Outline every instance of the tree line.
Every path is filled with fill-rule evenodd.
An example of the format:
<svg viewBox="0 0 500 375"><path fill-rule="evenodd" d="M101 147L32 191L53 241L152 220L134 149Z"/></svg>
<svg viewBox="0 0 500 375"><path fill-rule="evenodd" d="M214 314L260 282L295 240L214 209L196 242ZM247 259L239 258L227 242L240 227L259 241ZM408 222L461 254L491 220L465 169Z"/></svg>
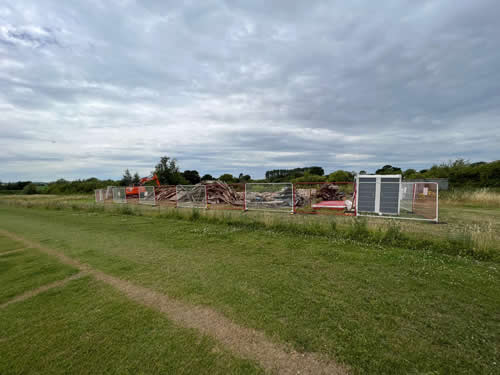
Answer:
<svg viewBox="0 0 500 375"><path fill-rule="evenodd" d="M356 173L352 171L338 170L326 175L322 167L314 166L302 168L268 170L265 174L265 179L252 179L250 175L241 173L237 176L227 173L217 177L207 174L202 175L196 170L180 170L177 160L167 156L163 156L150 174L157 174L161 185L194 184L204 181L219 180L228 183L267 182L330 182L353 181ZM470 162L463 159L459 159L445 163L436 164L428 169L417 170L413 169L404 169L390 165L385 165L373 172L377 174L401 174L404 179L441 178L448 178L450 188L500 187L500 160L489 162ZM140 177L137 172L132 174L129 169L126 169L121 180L101 180L96 178L82 179L71 181L63 179L48 183L34 183L30 181L23 181L4 183L0 183L0 194L82 194L91 193L96 189L106 188L108 186L128 186L140 183ZM366 174L366 171L360 171L359 174ZM154 184L153 181L146 184Z"/></svg>
<svg viewBox="0 0 500 375"><path fill-rule="evenodd" d="M205 181L219 180L228 183L241 183L248 182L252 180L250 175L245 175L242 173L237 177L233 176L232 174L226 173L218 177L215 177L209 174L205 174L200 177L200 173L195 170L186 170L181 172L176 159L164 155L151 173L151 175L157 175L161 185L177 185L196 184ZM140 181L140 178L137 172L132 176L130 170L126 169L119 183L122 186L138 185ZM156 182L150 181L145 184L151 185Z"/></svg>
<svg viewBox="0 0 500 375"><path fill-rule="evenodd" d="M450 187L454 188L461 187L467 188L484 187L500 187L500 160L489 162L476 162L472 163L463 159L456 160L434 165L430 168L417 171L414 169L407 169L403 171L399 168L387 165L376 171L379 174L402 174L404 179L441 178L447 178Z"/></svg>

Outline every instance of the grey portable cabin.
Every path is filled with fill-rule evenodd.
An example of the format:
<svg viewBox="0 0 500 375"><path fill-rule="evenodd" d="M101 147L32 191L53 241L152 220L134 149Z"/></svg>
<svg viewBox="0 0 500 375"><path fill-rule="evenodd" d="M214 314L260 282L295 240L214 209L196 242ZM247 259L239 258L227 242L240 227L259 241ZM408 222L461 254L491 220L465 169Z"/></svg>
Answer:
<svg viewBox="0 0 500 375"><path fill-rule="evenodd" d="M400 199L401 175L359 175L356 179L356 209L358 213L373 213L381 215L386 214L399 215L400 211Z"/></svg>

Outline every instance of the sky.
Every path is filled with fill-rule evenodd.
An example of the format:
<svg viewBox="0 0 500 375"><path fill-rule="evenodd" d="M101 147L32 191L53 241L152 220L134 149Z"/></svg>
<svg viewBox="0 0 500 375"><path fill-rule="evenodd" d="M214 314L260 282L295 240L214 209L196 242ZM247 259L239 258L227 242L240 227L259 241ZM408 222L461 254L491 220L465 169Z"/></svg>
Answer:
<svg viewBox="0 0 500 375"><path fill-rule="evenodd" d="M499 0L377 1L206 0L202 1L130 0L0 1L0 181L51 181L60 178L120 178L125 168L146 177L163 154L177 159L182 170L195 169L202 174L244 173L262 179L266 170L320 165L327 173L339 169L372 171L386 164L418 169L461 157L475 162L500 159L500 4Z"/></svg>

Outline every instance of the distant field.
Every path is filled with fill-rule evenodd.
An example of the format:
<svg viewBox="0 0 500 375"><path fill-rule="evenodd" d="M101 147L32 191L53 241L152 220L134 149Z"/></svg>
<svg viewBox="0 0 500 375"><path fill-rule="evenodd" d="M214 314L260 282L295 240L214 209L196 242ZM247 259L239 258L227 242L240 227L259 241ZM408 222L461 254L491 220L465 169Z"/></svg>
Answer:
<svg viewBox="0 0 500 375"><path fill-rule="evenodd" d="M190 305L208 307L239 325L263 333L270 341L341 364L350 373L379 374L421 373L488 374L498 372L500 339L499 293L500 277L499 263L446 255L431 251L416 251L383 245L373 245L321 235L277 231L270 227L237 226L203 221L196 215L189 220L154 216L154 210L144 208L141 216L116 211L84 210L77 204L91 204L88 197L64 197L65 205L52 210L35 205L29 208L0 204L0 229L48 247L103 273L132 283ZM71 367L83 373L105 363L109 373L171 373L183 369L185 373L252 373L261 371L265 363L243 355L227 342L219 347L216 338L199 339L200 332L172 326L168 318L137 304L109 286L88 278L83 278L0 310L1 321L0 373L20 373L32 368L41 373L61 373ZM450 207L441 209L447 225L418 224L402 228L407 232L449 235L450 228L491 225L491 236L496 236L500 218L499 209ZM40 269L52 269L48 276L18 290L17 294L75 273L54 268L49 257L23 251L0 257L0 268L9 263L9 269L31 281ZM44 334L50 337L60 331L59 319L70 328L58 344L42 346L31 354L24 349L34 339ZM299 218L306 226L314 219L322 226L327 218ZM17 247L10 239L2 238L0 249ZM51 361L62 349L67 355L64 361ZM279 220L296 220L289 215L282 215ZM340 218L337 225L350 225L348 221ZM193 361L196 355L200 352L200 362ZM44 314L34 314L44 306ZM119 327L132 327L124 332ZM383 224L369 223L375 228ZM117 322L109 327L106 321Z"/></svg>

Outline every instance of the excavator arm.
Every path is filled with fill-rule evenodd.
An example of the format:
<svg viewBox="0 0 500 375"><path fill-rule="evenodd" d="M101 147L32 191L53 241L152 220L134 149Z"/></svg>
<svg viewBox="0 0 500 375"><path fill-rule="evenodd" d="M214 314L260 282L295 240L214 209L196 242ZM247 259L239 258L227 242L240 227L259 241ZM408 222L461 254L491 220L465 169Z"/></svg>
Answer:
<svg viewBox="0 0 500 375"><path fill-rule="evenodd" d="M156 174L154 174L153 177L145 177L141 179L140 180L140 184L143 185L147 182L151 181L155 181L157 186L158 186L159 188L160 184L159 180Z"/></svg>
<svg viewBox="0 0 500 375"><path fill-rule="evenodd" d="M131 187L127 187L126 190L126 194L127 198L135 198L139 197L139 193L140 187L138 186L135 186ZM140 184L141 186L150 181L155 181L157 186L160 187L160 183L158 178L156 174L154 174L153 177L147 177L140 179Z"/></svg>

